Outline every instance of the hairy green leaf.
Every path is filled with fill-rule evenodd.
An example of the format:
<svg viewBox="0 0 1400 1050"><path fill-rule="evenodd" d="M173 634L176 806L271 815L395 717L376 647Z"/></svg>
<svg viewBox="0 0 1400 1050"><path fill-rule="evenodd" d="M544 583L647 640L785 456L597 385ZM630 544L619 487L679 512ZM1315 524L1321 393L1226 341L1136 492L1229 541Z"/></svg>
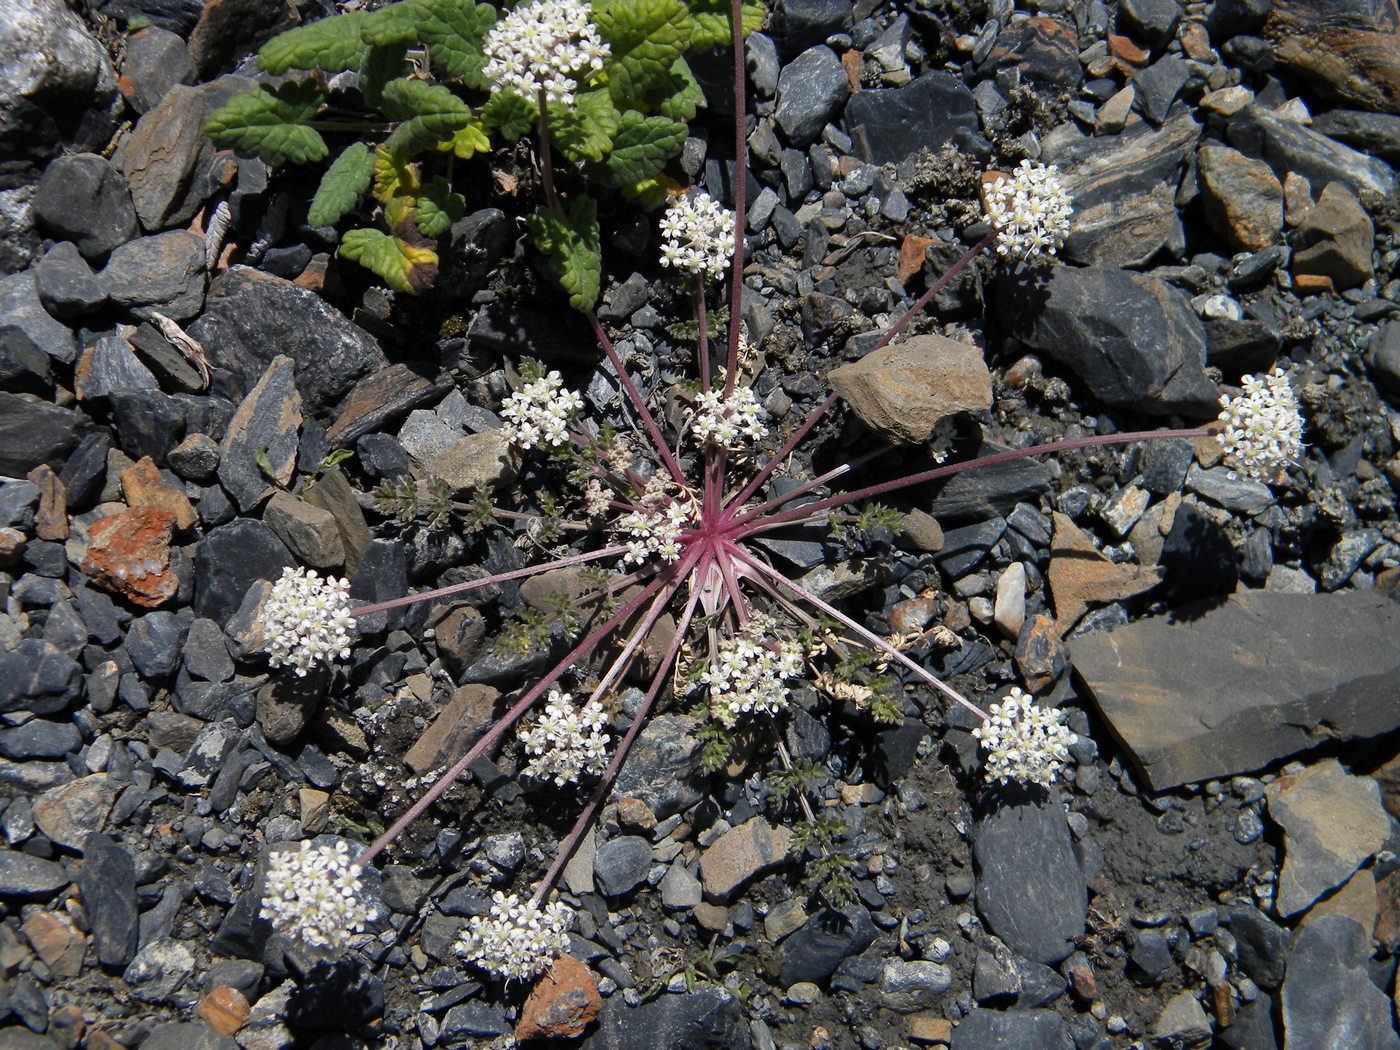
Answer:
<svg viewBox="0 0 1400 1050"><path fill-rule="evenodd" d="M666 80L674 63L688 47L695 27L685 0L600 0L592 5L593 19L601 35L610 45L612 59L604 66L604 72L615 95L620 98L637 99L648 97L657 81Z"/></svg>
<svg viewBox="0 0 1400 1050"><path fill-rule="evenodd" d="M444 86L416 80L400 79L385 84L381 106L390 119L403 121L383 144L391 153L410 156L441 142L451 140L458 130L475 122L470 107Z"/></svg>
<svg viewBox="0 0 1400 1050"><path fill-rule="evenodd" d="M408 157L390 152L382 143L376 150L373 165L375 199L386 206L394 198L401 195L413 196L419 188L418 168Z"/></svg>
<svg viewBox="0 0 1400 1050"><path fill-rule="evenodd" d="M659 172L669 158L679 152L687 134L687 125L661 117L645 117L631 109L622 114L612 148L604 164L613 186L639 182Z"/></svg>
<svg viewBox="0 0 1400 1050"><path fill-rule="evenodd" d="M323 226L335 223L354 207L370 185L373 175L374 155L363 142L354 142L339 155L326 172L314 197L308 213L308 223L312 226Z"/></svg>
<svg viewBox="0 0 1400 1050"><path fill-rule="evenodd" d="M242 156L257 156L273 167L289 163L304 163L324 158L329 151L319 132L304 124L314 118L323 101L323 94L313 80L283 82L274 89L260 83L252 92L233 98L211 114L205 130L216 145L233 149Z"/></svg>
<svg viewBox="0 0 1400 1050"><path fill-rule="evenodd" d="M466 199L460 194L452 192L446 180L439 176L423 186L417 198L418 206L416 221L419 230L426 236L436 238L446 233L454 222L461 218L466 212Z"/></svg>
<svg viewBox="0 0 1400 1050"><path fill-rule="evenodd" d="M601 255L596 201L587 197L580 197L574 201L566 217L544 207L527 217L537 248L550 257L551 264L562 285L569 294L571 306L582 311L590 310L597 301L600 285Z"/></svg>
<svg viewBox="0 0 1400 1050"><path fill-rule="evenodd" d="M419 37L428 47L432 67L448 78L459 79L471 88L485 89L488 85L484 74L485 60L482 50L483 37L494 26L497 15L492 5L471 0L412 0L417 16Z"/></svg>
<svg viewBox="0 0 1400 1050"><path fill-rule="evenodd" d="M468 159L477 153L487 151L490 147L490 141L484 125L480 121L473 119L471 121L455 131L451 139L439 143L437 148L441 151L450 151L462 159Z"/></svg>
<svg viewBox="0 0 1400 1050"><path fill-rule="evenodd" d="M430 287L437 268L438 258L435 251L428 247L410 244L399 237L373 229L356 229L347 232L341 242L340 254L359 263L379 276L393 289L409 294L415 294Z"/></svg>
<svg viewBox="0 0 1400 1050"><path fill-rule="evenodd" d="M258 57L259 68L274 74L284 73L291 69L320 69L326 72L337 72L357 68L364 48L360 30L368 16L365 12L350 12L327 18L283 32L263 46Z"/></svg>
<svg viewBox="0 0 1400 1050"><path fill-rule="evenodd" d="M601 161L611 147L613 138L618 131L620 116L607 89L602 88L576 94L574 106L569 108L550 107L550 125L551 137L564 155L574 161Z"/></svg>
<svg viewBox="0 0 1400 1050"><path fill-rule="evenodd" d="M482 116L488 126L494 127L503 139L508 142L516 141L531 130L534 125L535 115L529 104L523 99L513 93L501 92L492 95L482 110Z"/></svg>
<svg viewBox="0 0 1400 1050"><path fill-rule="evenodd" d="M660 115L682 122L688 122L694 118L697 111L704 103L704 94L684 58L675 60L670 72L670 80L663 93L656 97L655 107Z"/></svg>
<svg viewBox="0 0 1400 1050"><path fill-rule="evenodd" d="M410 45L418 42L418 16L412 0L401 0L367 14L361 26L361 37L368 44L377 46Z"/></svg>
<svg viewBox="0 0 1400 1050"><path fill-rule="evenodd" d="M701 50L713 47L730 47L732 42L731 7L730 0L690 0L690 10L696 26L690 42L690 50ZM744 2L741 9L742 32L746 36L762 27L767 13L760 3Z"/></svg>
<svg viewBox="0 0 1400 1050"><path fill-rule="evenodd" d="M383 87L394 79L406 76L412 70L405 58L405 46L400 44L369 47L365 52L359 68L359 87L367 105L378 108L381 104Z"/></svg>

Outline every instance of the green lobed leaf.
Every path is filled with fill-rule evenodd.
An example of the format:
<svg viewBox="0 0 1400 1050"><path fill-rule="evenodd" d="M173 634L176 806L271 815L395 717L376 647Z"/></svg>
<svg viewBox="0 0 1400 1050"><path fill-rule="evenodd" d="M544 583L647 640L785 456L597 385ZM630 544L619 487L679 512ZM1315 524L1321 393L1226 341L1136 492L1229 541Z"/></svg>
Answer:
<svg viewBox="0 0 1400 1050"><path fill-rule="evenodd" d="M656 102L655 107L660 115L682 122L688 122L694 118L697 111L705 102L703 91L694 77L687 62L683 59L677 59L672 68L670 84Z"/></svg>
<svg viewBox="0 0 1400 1050"><path fill-rule="evenodd" d="M418 42L418 18L413 0L400 0L367 14L361 25L361 37L368 44L376 46L410 45Z"/></svg>
<svg viewBox="0 0 1400 1050"><path fill-rule="evenodd" d="M527 102L514 93L502 92L492 95L483 108L482 116L487 125L496 129L502 138L508 142L516 141L531 130L535 121L535 114Z"/></svg>
<svg viewBox="0 0 1400 1050"><path fill-rule="evenodd" d="M622 114L612 148L605 162L606 169L613 185L635 184L658 173L668 159L679 152L688 132L685 124L662 117L645 117L635 111L629 110Z"/></svg>
<svg viewBox="0 0 1400 1050"><path fill-rule="evenodd" d="M615 96L622 99L641 99L652 93L656 84L667 79L675 62L689 46L695 23L684 0L600 0L592 5L593 19L602 37L610 44L611 60L604 66L604 73Z"/></svg>
<svg viewBox="0 0 1400 1050"><path fill-rule="evenodd" d="M690 9L696 27L690 42L690 50L702 50L714 47L729 47L732 43L731 6L729 0L691 0ZM741 18L744 37L756 31L763 26L767 13L760 3L744 2L741 9Z"/></svg>
<svg viewBox="0 0 1400 1050"><path fill-rule="evenodd" d="M259 84L249 93L235 97L212 113L204 129L216 145L233 149L242 156L257 156L273 167L289 163L304 163L324 158L329 151L319 132L304 124L314 118L324 99L323 93L313 80L287 81L274 88Z"/></svg>
<svg viewBox="0 0 1400 1050"><path fill-rule="evenodd" d="M453 223L462 218L466 211L466 202L464 196L453 192L444 178L438 176L423 186L418 196L418 209L415 221L419 230L426 236L435 238L440 237L448 231Z"/></svg>
<svg viewBox="0 0 1400 1050"><path fill-rule="evenodd" d="M359 70L359 87L367 105L378 108L382 102L382 92L385 85L394 79L407 76L412 70L405 58L406 47L400 43L366 48Z"/></svg>
<svg viewBox="0 0 1400 1050"><path fill-rule="evenodd" d="M564 155L574 161L601 161L610 148L619 126L620 115L607 88L601 88L576 94L574 106L567 108L549 107L551 138Z"/></svg>
<svg viewBox="0 0 1400 1050"><path fill-rule="evenodd" d="M345 149L328 168L312 201L308 214L308 223L313 227L333 224L353 208L369 187L373 176L374 155L364 142L355 142Z"/></svg>
<svg viewBox="0 0 1400 1050"><path fill-rule="evenodd" d="M526 218L538 248L550 257L551 266L570 297L571 306L582 311L591 310L597 300L600 287L601 255L596 201L586 196L574 201L566 217L544 207Z"/></svg>
<svg viewBox="0 0 1400 1050"><path fill-rule="evenodd" d="M410 244L399 237L374 229L356 229L347 232L341 242L340 254L359 263L383 279L390 287L407 294L416 294L430 286L438 263L436 252L427 247Z"/></svg>
<svg viewBox="0 0 1400 1050"><path fill-rule="evenodd" d="M326 72L338 72L357 68L364 48L361 29L368 15L363 12L347 12L283 32L263 46L259 53L258 64L261 69L274 74L284 73L293 68L308 70L320 69Z"/></svg>
<svg viewBox="0 0 1400 1050"><path fill-rule="evenodd" d="M485 90L488 86L484 73L486 61L482 49L483 38L496 22L497 13L492 5L471 0L411 0L416 11L419 39L427 45L432 66L444 76L462 81L471 87Z"/></svg>
<svg viewBox="0 0 1400 1050"><path fill-rule="evenodd" d="M442 142L452 140L458 130L475 122L469 106L443 85L416 80L402 79L391 81L383 87L381 107L389 119L403 121L383 144L390 152L404 156L411 156Z"/></svg>
<svg viewBox="0 0 1400 1050"><path fill-rule="evenodd" d="M478 153L489 150L490 142L485 125L474 118L471 122L456 130L450 139L440 142L437 147L441 151L452 151L459 159L468 159Z"/></svg>

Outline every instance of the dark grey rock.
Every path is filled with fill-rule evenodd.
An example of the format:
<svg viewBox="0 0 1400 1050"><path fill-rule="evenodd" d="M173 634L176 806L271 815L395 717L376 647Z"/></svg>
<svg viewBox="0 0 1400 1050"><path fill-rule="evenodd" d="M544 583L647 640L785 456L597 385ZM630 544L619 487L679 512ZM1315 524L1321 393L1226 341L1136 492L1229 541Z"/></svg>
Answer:
<svg viewBox="0 0 1400 1050"><path fill-rule="evenodd" d="M113 305L129 309L135 316L148 318L154 310L181 322L199 314L205 291L205 247L202 239L186 231L173 230L125 243L112 252L107 265L99 276Z"/></svg>
<svg viewBox="0 0 1400 1050"><path fill-rule="evenodd" d="M778 980L785 988L802 981L822 984L831 978L843 961L862 952L872 944L878 932L867 910L859 905L853 905L842 912L826 909L812 916L804 925L781 943L782 961Z"/></svg>
<svg viewBox="0 0 1400 1050"><path fill-rule="evenodd" d="M1265 161L1281 180L1291 170L1306 177L1315 188L1334 181L1342 182L1359 195L1364 191L1384 195L1389 194L1395 183L1394 170L1382 160L1367 156L1295 122L1277 116L1258 104L1247 107L1231 119L1226 133L1230 143L1245 154Z"/></svg>
<svg viewBox="0 0 1400 1050"><path fill-rule="evenodd" d="M594 861L594 879L600 892L609 897L618 897L630 892L645 880L651 864L652 852L650 843L644 838L637 836L620 836L604 843L597 848Z"/></svg>
<svg viewBox="0 0 1400 1050"><path fill-rule="evenodd" d="M1342 587L1353 575L1367 556L1384 542L1383 534L1377 529L1367 528L1346 531L1334 545L1319 567L1319 586L1322 590L1331 591Z"/></svg>
<svg viewBox="0 0 1400 1050"><path fill-rule="evenodd" d="M1279 1050L1280 1036L1276 1024L1273 998L1261 992L1253 1001L1240 1005L1231 1024L1217 1033L1218 1042L1226 1050Z"/></svg>
<svg viewBox="0 0 1400 1050"><path fill-rule="evenodd" d="M1154 48L1163 46L1169 42L1182 18L1182 9L1178 0L1124 0L1119 9L1120 16L1119 31L1127 28L1135 38L1142 40Z"/></svg>
<svg viewBox="0 0 1400 1050"><path fill-rule="evenodd" d="M943 525L982 521L1008 513L1018 503L1034 503L1050 489L1052 477L1051 469L1043 462L1027 458L1021 458L975 467L957 474L943 483L927 511ZM972 455L981 458L1008 451L1004 447L984 442Z"/></svg>
<svg viewBox="0 0 1400 1050"><path fill-rule="evenodd" d="M198 618L191 623L187 637L181 649L182 668L196 678L215 683L225 682L233 677L235 668L229 653L223 630L218 623L210 619Z"/></svg>
<svg viewBox="0 0 1400 1050"><path fill-rule="evenodd" d="M1361 110L1328 109L1314 116L1311 127L1315 132L1341 142L1364 154L1377 157L1392 165L1400 163L1400 116L1388 113L1369 112Z"/></svg>
<svg viewBox="0 0 1400 1050"><path fill-rule="evenodd" d="M998 285L997 301L1006 330L1029 347L1069 366L1101 401L1155 415L1182 413L1213 417L1218 410L1218 390L1204 374L1205 338L1202 325L1183 294L1155 278L1105 266L1082 268L1056 267L1042 280L1009 273Z"/></svg>
<svg viewBox="0 0 1400 1050"><path fill-rule="evenodd" d="M119 332L103 336L82 353L75 375L76 393L85 401L105 399L117 391L139 390L158 391L158 384L154 376L137 358L131 346Z"/></svg>
<svg viewBox="0 0 1400 1050"><path fill-rule="evenodd" d="M1144 443L1138 469L1142 472L1142 487L1156 495L1164 495L1181 490L1189 468L1194 460L1194 449L1191 442L1183 439L1169 439Z"/></svg>
<svg viewBox="0 0 1400 1050"><path fill-rule="evenodd" d="M579 1044L580 1050L656 1050L659 1046L672 1050L751 1050L753 1045L749 1026L738 1001L727 990L712 984L699 984L694 991L684 994L668 995L636 1007L628 1007L619 994L606 999L598 1020L598 1027Z"/></svg>
<svg viewBox="0 0 1400 1050"><path fill-rule="evenodd" d="M143 1050L236 1050L238 1044L231 1038L220 1034L202 1023L177 1022L159 1025L141 1044ZM179 943L166 941L169 944Z"/></svg>
<svg viewBox="0 0 1400 1050"><path fill-rule="evenodd" d="M134 110L143 114L158 105L170 88L178 84L191 84L195 77L195 69L186 42L178 34L157 26L150 26L127 36L122 56L123 91Z"/></svg>
<svg viewBox="0 0 1400 1050"><path fill-rule="evenodd" d="M113 419L121 449L134 459L149 455L157 465L165 468L169 451L183 438L186 426L183 406L175 399L157 390L122 389L112 391L109 397Z"/></svg>
<svg viewBox="0 0 1400 1050"><path fill-rule="evenodd" d="M1155 125L1160 125L1166 120L1169 110L1189 78L1190 70L1185 61L1174 55L1166 55L1131 78L1136 90L1135 103L1149 121Z"/></svg>
<svg viewBox="0 0 1400 1050"><path fill-rule="evenodd" d="M1392 1026L1390 997L1368 980L1367 965L1372 949L1371 935L1354 919L1342 913L1316 916L1303 926L1287 960L1287 973L1281 990L1282 1014L1287 1048L1333 1047L1360 1050L1400 1050L1400 1037Z"/></svg>
<svg viewBox="0 0 1400 1050"><path fill-rule="evenodd" d="M773 6L771 36L783 61L789 61L814 46L823 43L834 34L850 30L852 21L852 6L844 0L783 0Z"/></svg>
<svg viewBox="0 0 1400 1050"><path fill-rule="evenodd" d="M1276 499L1271 489L1262 482L1237 473L1224 466L1204 469L1194 463L1187 471L1186 489L1231 510L1250 515L1263 513L1276 504Z"/></svg>
<svg viewBox="0 0 1400 1050"><path fill-rule="evenodd" d="M806 146L813 142L825 125L835 119L842 104L849 94L849 80L839 59L829 47L819 45L805 51L782 70L779 76L775 120L789 143L795 146Z"/></svg>
<svg viewBox="0 0 1400 1050"><path fill-rule="evenodd" d="M0 386L10 391L37 394L45 394L53 388L52 361L33 341L24 331L17 327L0 324Z"/></svg>
<svg viewBox="0 0 1400 1050"><path fill-rule="evenodd" d="M73 242L88 261L99 261L115 248L139 234L139 225L125 178L103 157L91 152L56 157L45 170L32 204L38 221L58 237Z"/></svg>
<svg viewBox="0 0 1400 1050"><path fill-rule="evenodd" d="M0 323L6 328L17 328L39 349L56 362L70 364L77 360L78 344L70 328L56 319L45 309L39 296L35 274L31 270L0 278Z"/></svg>
<svg viewBox="0 0 1400 1050"><path fill-rule="evenodd" d="M1400 606L1375 593L1300 594L1258 591L1235 594L1219 607L1186 606L1172 616L1142 620L1115 631L1069 641L1071 661L1113 729L1132 754L1155 791L1185 783L1246 773L1321 743L1312 727L1327 724L1329 740L1341 741L1382 735L1400 725L1400 709L1387 701L1386 684L1400 674Z"/></svg>
<svg viewBox="0 0 1400 1050"><path fill-rule="evenodd" d="M0 713L25 710L41 715L56 714L70 705L80 695L82 667L49 643L35 639L25 639L14 649L0 654Z"/></svg>
<svg viewBox="0 0 1400 1050"><path fill-rule="evenodd" d="M70 880L59 864L23 853L15 849L0 850L0 897L35 898L46 898L61 888L68 885Z"/></svg>
<svg viewBox="0 0 1400 1050"><path fill-rule="evenodd" d="M922 75L903 87L860 91L850 99L845 109L845 125L857 154L870 162L878 164L897 163L921 149L936 151L949 142L964 146L978 132L979 122L975 102L971 93L958 77L939 69Z"/></svg>
<svg viewBox="0 0 1400 1050"><path fill-rule="evenodd" d="M206 725L198 732L190 746L178 771L176 778L181 785L190 788L203 788L213 781L231 755L237 748L243 736L236 724L227 720Z"/></svg>
<svg viewBox="0 0 1400 1050"><path fill-rule="evenodd" d="M388 364L375 339L348 320L316 294L284 280L237 265L211 283L203 315L188 328L189 334L201 343L212 366L224 373L223 386L238 401L250 390L276 355L286 355L296 362L297 386L310 413L328 413L360 378Z"/></svg>
<svg viewBox="0 0 1400 1050"><path fill-rule="evenodd" d="M127 632L126 650L138 672L148 679L162 679L172 675L179 663L187 629L185 624L173 613L165 611L149 612L135 620Z"/></svg>
<svg viewBox="0 0 1400 1050"><path fill-rule="evenodd" d="M106 289L72 241L61 241L48 251L34 268L36 290L42 304L53 317L66 319L80 317L98 310L106 301Z"/></svg>
<svg viewBox="0 0 1400 1050"><path fill-rule="evenodd" d="M889 960L882 969L879 988L881 1004L899 1013L909 1013L934 1007L941 996L952 987L952 973L944 964L921 960Z"/></svg>
<svg viewBox="0 0 1400 1050"><path fill-rule="evenodd" d="M502 1035L511 1031L511 1025L506 1018L504 1006L477 1000L471 1000L449 1009L443 1019L439 1038L455 1042L471 1037L486 1037Z"/></svg>
<svg viewBox="0 0 1400 1050"><path fill-rule="evenodd" d="M85 911L88 917L99 963L104 966L125 968L135 956L138 945L138 928L135 867L132 856L124 846L98 833L91 833L84 843L82 866L79 873L79 888Z"/></svg>
<svg viewBox="0 0 1400 1050"><path fill-rule="evenodd" d="M38 502L40 494L38 486L26 480L11 479L0 482L0 526L17 526L27 530L34 524L34 509Z"/></svg>
<svg viewBox="0 0 1400 1050"><path fill-rule="evenodd" d="M772 98L775 94L780 68L780 62L776 45L772 37L764 33L754 32L745 39L746 62L750 80L758 94L764 98ZM807 46L825 41L826 35L811 40L797 50L799 54Z"/></svg>
<svg viewBox="0 0 1400 1050"><path fill-rule="evenodd" d="M218 474L221 484L244 512L253 507L273 484L258 461L260 457L270 467L277 483L288 485L294 474L298 444L298 431L302 422L302 400L297 388L294 363L289 357L279 356L270 362L265 373L238 407L221 444Z"/></svg>
<svg viewBox="0 0 1400 1050"><path fill-rule="evenodd" d="M977 904L984 921L1014 952L1034 962L1056 963L1068 956L1074 947L1073 941L1083 933L1087 910L1087 889L1059 800L1022 798L998 802L975 823L972 848L977 869Z"/></svg>
<svg viewBox="0 0 1400 1050"><path fill-rule="evenodd" d="M38 719L34 719L21 726L0 730L0 756L16 760L60 758L69 753L76 753L81 746L81 734L73 723L61 723Z"/></svg>
<svg viewBox="0 0 1400 1050"><path fill-rule="evenodd" d="M202 433L192 433L168 453L168 461L171 469L182 479L200 482L208 482L216 475L219 462L219 446L211 437Z"/></svg>
<svg viewBox="0 0 1400 1050"><path fill-rule="evenodd" d="M15 1026L0 1029L0 1050L60 1050L59 1044L43 1035L33 1032L26 1028ZM8 1002L6 1006L13 1006Z"/></svg>
<svg viewBox="0 0 1400 1050"><path fill-rule="evenodd" d="M997 517L979 523L945 531L943 545L937 555L938 564L948 576L955 579L967 574L982 561L1005 532L1006 524L1004 518Z"/></svg>
<svg viewBox="0 0 1400 1050"><path fill-rule="evenodd" d="M78 512L91 508L100 497L105 480L108 454L112 447L112 437L109 431L103 429L90 431L81 435L75 447L64 460L59 476L67 490L70 511Z"/></svg>
<svg viewBox="0 0 1400 1050"><path fill-rule="evenodd" d="M1177 965L1164 932L1157 928L1145 928L1133 933L1129 958L1136 978L1141 983L1152 985L1162 982L1175 970Z"/></svg>
<svg viewBox="0 0 1400 1050"><path fill-rule="evenodd" d="M1012 1047L1036 1048L1036 1050L1073 1050L1076 1044L1067 1024L1058 1014L1049 1010L1013 1010L1004 1012L974 1008L954 1028L951 1050L1001 1050Z"/></svg>
<svg viewBox="0 0 1400 1050"><path fill-rule="evenodd" d="M1182 604L1212 596L1233 594L1239 582L1239 556L1224 529L1191 503L1183 502L1176 510L1171 529L1164 541L1157 563L1166 571L1163 585L1171 603Z"/></svg>
<svg viewBox="0 0 1400 1050"><path fill-rule="evenodd" d="M238 519L210 531L199 545L195 558L195 590L193 604L196 615L222 622L230 618L238 609L250 585L256 580L276 581L285 567L295 567L295 560L265 524L251 519Z"/></svg>
<svg viewBox="0 0 1400 1050"><path fill-rule="evenodd" d="M701 799L702 793L694 781L702 744L694 732L695 720L685 715L664 714L650 719L639 734L620 771L613 792L613 798L634 797L645 802L658 819L664 819L693 805Z"/></svg>

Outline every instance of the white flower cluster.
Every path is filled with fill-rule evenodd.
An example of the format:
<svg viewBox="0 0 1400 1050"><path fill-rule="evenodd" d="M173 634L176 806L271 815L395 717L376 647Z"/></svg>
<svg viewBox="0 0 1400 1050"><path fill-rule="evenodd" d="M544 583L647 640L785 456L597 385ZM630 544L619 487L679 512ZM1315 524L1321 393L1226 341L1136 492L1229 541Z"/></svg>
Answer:
<svg viewBox="0 0 1400 1050"><path fill-rule="evenodd" d="M600 704L589 702L581 708L575 707L569 694L551 689L546 702L545 710L533 724L518 733L530 760L522 772L538 779L552 779L557 786L578 781L583 774L601 774L606 767L608 738L603 731L607 716Z"/></svg>
<svg viewBox="0 0 1400 1050"><path fill-rule="evenodd" d="M732 210L726 209L702 190L690 195L672 198L660 223L660 229L664 239L661 251L661 263L718 280L722 278L732 258L735 248L735 216Z"/></svg>
<svg viewBox="0 0 1400 1050"><path fill-rule="evenodd" d="M1060 180L1057 167L1032 164L1029 160L1024 160L1011 174L986 184L983 191L985 216L998 232L997 249L1002 256L1015 256L1024 260L1038 254L1053 255L1063 243L1070 230L1071 199Z"/></svg>
<svg viewBox="0 0 1400 1050"><path fill-rule="evenodd" d="M711 715L731 728L742 715L758 712L776 713L789 706L790 692L783 681L801 674L803 664L800 648L792 642L779 643L776 651L755 638L743 634L722 640L716 659L699 678L709 689L709 707Z"/></svg>
<svg viewBox="0 0 1400 1050"><path fill-rule="evenodd" d="M583 408L583 400L576 392L563 389L559 371L550 371L547 375L525 384L523 388L509 397L502 407L503 429L508 440L526 450L545 445L559 447L568 440L567 428L572 416Z"/></svg>
<svg viewBox="0 0 1400 1050"><path fill-rule="evenodd" d="M727 398L719 389L698 395L692 422L694 432L700 441L710 441L727 448L735 448L741 439L753 442L761 441L769 432L765 422L769 415L758 402L751 387L736 385Z"/></svg>
<svg viewBox="0 0 1400 1050"><path fill-rule="evenodd" d="M542 88L549 103L571 105L580 82L601 69L611 53L590 20L591 8L580 0L538 0L534 3L522 4L497 22L487 34L483 46L487 59L486 76L497 89L515 93L533 102Z"/></svg>
<svg viewBox="0 0 1400 1050"><path fill-rule="evenodd" d="M1301 455L1303 421L1297 399L1286 376L1280 368L1262 376L1246 375L1241 378L1242 392L1238 397L1221 396L1222 411L1217 421L1224 427L1219 438L1225 448L1227 464L1265 482L1280 480L1287 465Z"/></svg>
<svg viewBox="0 0 1400 1050"><path fill-rule="evenodd" d="M529 979L545 970L553 960L566 952L569 946L567 935L572 916L567 906L558 901L541 908L497 890L488 916L472 916L456 947L458 952L488 972L507 979Z"/></svg>
<svg viewBox="0 0 1400 1050"><path fill-rule="evenodd" d="M672 502L662 510L631 512L617 520L616 527L630 536L623 559L624 564L642 564L652 557L657 557L668 563L678 560L681 551L680 536L690 523L689 512L680 502Z"/></svg>
<svg viewBox="0 0 1400 1050"><path fill-rule="evenodd" d="M274 667L293 666L298 676L304 676L318 663L330 664L336 659L349 659L352 621L349 602L349 582L343 578L321 577L313 570L286 567L263 606L263 624L266 650Z"/></svg>
<svg viewBox="0 0 1400 1050"><path fill-rule="evenodd" d="M260 916L271 921L277 930L312 947L343 951L354 934L363 931L372 914L361 894L361 882L351 861L345 841L319 845L303 840L299 849L278 851L270 855Z"/></svg>
<svg viewBox="0 0 1400 1050"><path fill-rule="evenodd" d="M1002 703L990 706L990 719L972 732L986 752L985 778L990 782L1016 780L1050 786L1059 770L1069 761L1069 749L1077 740L1077 736L1061 723L1062 713L1056 709L1040 708L1019 687L1013 687Z"/></svg>

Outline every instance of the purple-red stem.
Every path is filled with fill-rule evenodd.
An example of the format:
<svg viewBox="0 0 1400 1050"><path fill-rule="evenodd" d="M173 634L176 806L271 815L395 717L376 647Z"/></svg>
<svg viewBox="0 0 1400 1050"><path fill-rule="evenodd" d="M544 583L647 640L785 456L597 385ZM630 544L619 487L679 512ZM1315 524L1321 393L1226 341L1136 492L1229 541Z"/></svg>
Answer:
<svg viewBox="0 0 1400 1050"><path fill-rule="evenodd" d="M742 312L743 268L745 251L747 158L746 135L746 69L742 19L742 0L731 0L732 37L734 70L735 149L734 181L735 245L733 257L727 364L724 393L727 398L732 392L736 381Z"/></svg>
<svg viewBox="0 0 1400 1050"><path fill-rule="evenodd" d="M662 459L677 485L684 485L684 475L676 459L640 393L632 382L623 363L594 312L589 310L586 315L602 348L616 371L623 387L636 412L641 417L658 454Z"/></svg>

